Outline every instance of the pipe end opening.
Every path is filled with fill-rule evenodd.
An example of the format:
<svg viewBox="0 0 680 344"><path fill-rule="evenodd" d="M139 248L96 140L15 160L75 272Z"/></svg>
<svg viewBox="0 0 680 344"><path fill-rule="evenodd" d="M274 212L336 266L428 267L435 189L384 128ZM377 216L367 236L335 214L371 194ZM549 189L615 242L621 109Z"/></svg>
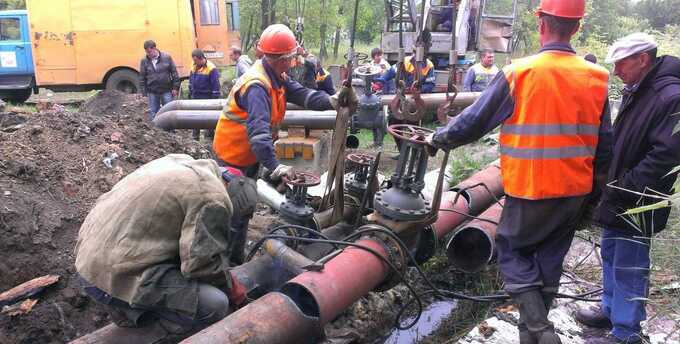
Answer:
<svg viewBox="0 0 680 344"><path fill-rule="evenodd" d="M448 242L446 246L446 250L449 263L459 270L470 273L477 272L490 262L493 256L493 243L487 234L483 230L473 227L465 227L454 234Z"/></svg>
<svg viewBox="0 0 680 344"><path fill-rule="evenodd" d="M320 308L317 302L312 294L308 289L301 285L293 282L288 282L281 288L281 292L292 299L298 307L303 314L309 317L320 318Z"/></svg>

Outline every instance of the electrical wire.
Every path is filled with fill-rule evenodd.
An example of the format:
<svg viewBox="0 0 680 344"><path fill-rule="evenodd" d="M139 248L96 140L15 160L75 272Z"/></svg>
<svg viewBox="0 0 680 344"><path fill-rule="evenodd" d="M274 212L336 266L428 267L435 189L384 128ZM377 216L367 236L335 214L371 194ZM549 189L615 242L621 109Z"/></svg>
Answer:
<svg viewBox="0 0 680 344"><path fill-rule="evenodd" d="M413 297L401 306L395 319L395 327L400 330L405 330L414 326L422 315L423 306L422 297L431 294L442 298L480 302L492 302L505 301L511 298L509 294L477 295L468 295L446 290L442 290L435 286L420 267L404 242L393 232L384 228L366 228L355 232L340 240L332 240L325 237L322 233L308 227L293 225L282 225L272 229L258 241L248 255L246 261L250 260L262 244L269 239L275 239L292 240L310 243L320 243L333 244L337 249L341 246L358 248L367 251L375 256L389 267L405 285ZM409 261L430 290L418 293L402 272L390 261L372 248L349 241L370 233L379 233L387 236L398 245L406 257L403 259ZM277 230L288 227L304 230L323 238L321 239L305 238L296 236L271 234ZM597 302L601 300L588 297L601 292L603 288L598 288L581 294L573 295L556 293L556 298L566 298L589 302ZM416 316L407 324L403 326L401 320L405 312L415 301L417 308ZM407 261L403 261L401 266L406 266ZM481 220L492 221L487 219L479 218Z"/></svg>

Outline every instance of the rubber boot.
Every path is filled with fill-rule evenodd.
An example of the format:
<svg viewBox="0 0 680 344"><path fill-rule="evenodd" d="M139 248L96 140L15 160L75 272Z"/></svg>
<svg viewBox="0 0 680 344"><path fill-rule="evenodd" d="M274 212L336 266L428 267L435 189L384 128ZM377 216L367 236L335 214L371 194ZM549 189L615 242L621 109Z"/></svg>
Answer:
<svg viewBox="0 0 680 344"><path fill-rule="evenodd" d="M529 333L536 339L536 344L561 344L560 338L554 331L553 325L547 318L548 314L541 291L536 290L533 290L525 292L511 295L513 299L519 307L520 313L520 318L527 328Z"/></svg>
<svg viewBox="0 0 680 344"><path fill-rule="evenodd" d="M519 335L519 343L522 344L537 344L538 342L536 338L530 333L526 325L525 323L524 325L523 319L520 318L520 321L518 325Z"/></svg>
<svg viewBox="0 0 680 344"><path fill-rule="evenodd" d="M542 295L545 307L549 314L551 307L556 296L556 293L550 292L542 292Z"/></svg>

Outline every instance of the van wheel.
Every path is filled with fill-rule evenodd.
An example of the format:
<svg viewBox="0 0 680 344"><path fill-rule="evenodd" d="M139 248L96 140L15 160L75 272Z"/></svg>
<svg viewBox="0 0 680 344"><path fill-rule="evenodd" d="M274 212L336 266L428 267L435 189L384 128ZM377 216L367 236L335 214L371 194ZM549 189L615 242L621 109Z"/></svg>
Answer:
<svg viewBox="0 0 680 344"><path fill-rule="evenodd" d="M138 86L139 80L139 76L137 72L130 70L125 69L121 69L116 71L110 75L106 82L105 88L108 90L115 90L126 93L130 94L139 92L139 88Z"/></svg>
<svg viewBox="0 0 680 344"><path fill-rule="evenodd" d="M16 103L23 103L29 99L32 94L32 88L26 88L28 89L10 90L0 94L0 98L9 102Z"/></svg>

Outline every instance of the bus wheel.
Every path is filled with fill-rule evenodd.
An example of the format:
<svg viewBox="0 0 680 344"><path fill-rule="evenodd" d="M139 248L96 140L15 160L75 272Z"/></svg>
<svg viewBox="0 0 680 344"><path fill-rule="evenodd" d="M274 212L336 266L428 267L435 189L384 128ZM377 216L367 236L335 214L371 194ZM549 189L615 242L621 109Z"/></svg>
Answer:
<svg viewBox="0 0 680 344"><path fill-rule="evenodd" d="M134 71L125 69L121 69L116 71L110 75L106 82L105 86L107 90L115 90L126 93L130 94L139 92L139 86L138 88L139 78L138 73Z"/></svg>

